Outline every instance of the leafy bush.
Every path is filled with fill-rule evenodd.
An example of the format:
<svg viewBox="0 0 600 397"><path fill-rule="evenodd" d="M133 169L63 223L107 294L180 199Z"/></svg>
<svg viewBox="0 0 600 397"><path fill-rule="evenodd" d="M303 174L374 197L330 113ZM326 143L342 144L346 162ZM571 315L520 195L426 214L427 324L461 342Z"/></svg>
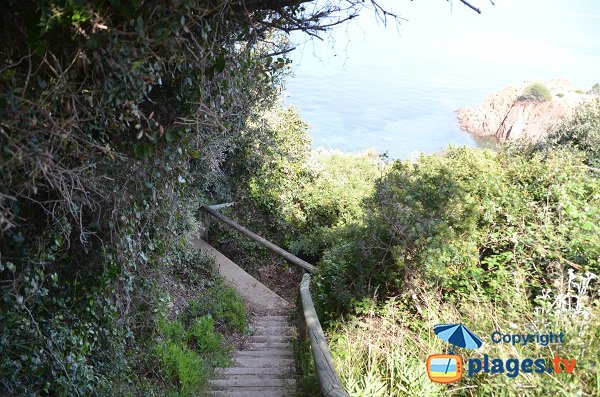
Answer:
<svg viewBox="0 0 600 397"><path fill-rule="evenodd" d="M594 84L588 93L588 94L593 95L600 95L600 83L595 83L597 84Z"/></svg>
<svg viewBox="0 0 600 397"><path fill-rule="evenodd" d="M186 241L198 231L196 216L199 203L227 193L236 182L222 179L223 170L236 161L231 153L245 151L247 128L258 113L274 105L288 61L267 56L290 47L278 32L255 34L271 13L258 11L252 24L229 7L227 2L210 3L188 0L175 3L53 0L38 2L7 1L0 16L0 175L0 323L1 395L115 395L125 393L152 395L160 385L149 385L142 363L152 365L148 356L160 313L165 305L164 277L184 279L201 286L210 271L204 262L191 253ZM191 357L184 348L165 347L165 357Z"/></svg>
<svg viewBox="0 0 600 397"><path fill-rule="evenodd" d="M571 147L584 153L587 164L593 167L600 168L600 99L595 101L581 105L570 119L566 120L562 123L553 131L548 136L545 141L536 146L539 149L551 150L554 148L564 146Z"/></svg>
<svg viewBox="0 0 600 397"><path fill-rule="evenodd" d="M493 395L499 390L522 395L596 393L598 377L588 365L596 348L594 337L600 325L600 299L597 276L600 270L597 218L600 214L600 180L583 165L581 154L564 147L543 152L506 150L498 153L485 150L462 148L437 155L423 156L415 163L397 161L378 183L374 196L366 202L365 222L348 228L343 245L329 246L319 264L320 272L315 281L315 297L329 325L328 335L336 365L345 384L353 393L368 396L443 395L448 390L430 382L426 376L423 364L428 355L445 351L445 345L431 337L431 328L438 323L465 323L479 335L485 336L498 329L507 331L511 323L523 328L528 324L566 332L566 342L560 346L515 348L503 344L487 346L482 352L494 357L550 357L556 352L574 356L583 363L573 378L524 376L519 383L507 382L504 377L479 377L464 380L448 391L454 395ZM582 303L576 309L572 302Z"/></svg>
<svg viewBox="0 0 600 397"><path fill-rule="evenodd" d="M214 320L208 316L202 316L204 317L197 318L188 330L187 337L197 351L208 361L214 366L223 367L229 365L229 359L227 350L224 347L224 340L222 335L215 332L214 325L215 327Z"/></svg>
<svg viewBox="0 0 600 397"><path fill-rule="evenodd" d="M221 279L217 284L206 288L196 299L190 300L188 308L180 317L172 320L163 317L159 323L159 334L155 350L161 364L157 369L160 373L164 374L164 380L171 390L176 390L180 396L191 396L203 394L215 367L227 367L230 363L229 356L231 349L225 342L224 337L215 328L215 321L212 316L217 318L230 311L239 316L238 321L243 322L245 328L245 314L238 314L240 298L233 290L223 288ZM207 298L211 300L226 298L218 304L214 301L211 306L204 306L202 311L207 314L199 314L198 303Z"/></svg>
<svg viewBox="0 0 600 397"><path fill-rule="evenodd" d="M540 83L533 83L524 89L523 93L516 99L519 101L541 101L539 102L547 101L551 101L552 97L548 88L544 84Z"/></svg>
<svg viewBox="0 0 600 397"><path fill-rule="evenodd" d="M230 216L259 234L309 261L317 261L325 247L344 243L344 234L348 225L363 221L362 201L373 193L375 180L382 175L385 165L375 152L369 152L352 154L337 152L311 152L306 126L295 109L289 108L266 112L252 127L253 134L247 139L257 140L247 146L249 150L239 157L249 167L236 173L239 183L238 197L243 197L231 211ZM215 226L212 242L243 268L261 277L256 268L257 264L274 263L286 266L285 262L259 245L225 228ZM259 138L264 135L269 136L271 140Z"/></svg>
<svg viewBox="0 0 600 397"><path fill-rule="evenodd" d="M185 346L177 343L169 342L158 347L158 354L160 358L165 372L168 378L176 382L177 388L181 396L188 396L197 395L198 392L204 389L208 380L209 373L206 364L198 354Z"/></svg>
<svg viewBox="0 0 600 397"><path fill-rule="evenodd" d="M209 315L216 323L220 327L225 327L240 332L245 332L247 329L247 314L245 308L241 299L235 290L231 287L226 285L222 282L217 282L216 284L202 291L194 298L190 302L184 314L185 318L189 321L193 319Z"/></svg>
<svg viewBox="0 0 600 397"><path fill-rule="evenodd" d="M362 219L363 209L361 205L363 199L373 192L373 182L382 174L383 164L374 151L357 154L347 154L339 152L311 152L305 124L299 118L298 112L290 108L282 112L268 115L266 127L274 138L270 149L262 151L264 159L247 182L248 202L241 206L239 212L260 213L270 221L268 225L258 225L258 230L295 252L311 256L319 255L323 248L334 235L334 230Z"/></svg>

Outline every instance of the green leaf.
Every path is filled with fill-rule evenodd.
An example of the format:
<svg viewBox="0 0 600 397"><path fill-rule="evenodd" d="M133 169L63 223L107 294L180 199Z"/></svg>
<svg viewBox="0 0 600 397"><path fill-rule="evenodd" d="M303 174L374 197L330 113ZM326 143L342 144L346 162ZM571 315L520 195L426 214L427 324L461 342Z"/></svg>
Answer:
<svg viewBox="0 0 600 397"><path fill-rule="evenodd" d="M220 73L224 71L225 67L225 58L223 54L220 54L216 59L215 66L215 70Z"/></svg>
<svg viewBox="0 0 600 397"><path fill-rule="evenodd" d="M192 158L197 159L200 157L200 154L198 150L194 149L190 151L190 154Z"/></svg>
<svg viewBox="0 0 600 397"><path fill-rule="evenodd" d="M142 66L143 66L144 62L143 60L137 60L139 61L134 61L131 65L133 71L137 70L138 69Z"/></svg>
<svg viewBox="0 0 600 397"><path fill-rule="evenodd" d="M594 224L588 221L586 221L586 222L582 224L582 228L587 231L590 231L594 229Z"/></svg>

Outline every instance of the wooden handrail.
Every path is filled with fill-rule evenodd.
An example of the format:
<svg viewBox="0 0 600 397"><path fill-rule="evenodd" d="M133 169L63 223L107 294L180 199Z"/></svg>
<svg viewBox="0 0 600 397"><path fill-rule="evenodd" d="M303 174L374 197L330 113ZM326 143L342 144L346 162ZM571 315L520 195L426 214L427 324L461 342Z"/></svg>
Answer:
<svg viewBox="0 0 600 397"><path fill-rule="evenodd" d="M303 268L310 273L316 273L316 267L301 259L249 230L228 218L209 206L203 205L200 207L208 213L222 222L269 249L273 252L281 256L288 261Z"/></svg>
<svg viewBox="0 0 600 397"><path fill-rule="evenodd" d="M324 397L350 397L343 387L335 369L325 336L318 318L310 292L310 275L305 272L300 285L300 294L304 317L309 338L317 375L320 385L321 391ZM255 241L266 247L275 253L280 255L290 262L299 266L311 273L315 273L317 269L316 267L290 253L244 227L218 212L216 209L232 206L234 203L228 203L212 206L202 205L201 209L212 216Z"/></svg>
<svg viewBox="0 0 600 397"><path fill-rule="evenodd" d="M218 210L224 208L230 207L235 205L235 202L229 202L225 203L207 206L210 208L214 210Z"/></svg>
<svg viewBox="0 0 600 397"><path fill-rule="evenodd" d="M319 321L312 299L310 292L310 275L306 273L303 276L300 288L301 299L307 330L309 336L314 363L322 394L326 397L350 397L343 387L335 369L330 352L328 348L326 339Z"/></svg>

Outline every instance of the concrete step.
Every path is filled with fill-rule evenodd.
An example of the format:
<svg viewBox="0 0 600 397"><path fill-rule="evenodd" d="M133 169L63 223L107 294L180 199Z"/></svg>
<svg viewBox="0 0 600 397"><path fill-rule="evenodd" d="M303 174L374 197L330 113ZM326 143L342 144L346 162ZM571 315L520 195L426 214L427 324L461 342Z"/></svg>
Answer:
<svg viewBox="0 0 600 397"><path fill-rule="evenodd" d="M252 320L255 321L278 321L289 322L289 316L283 316L271 315L273 316L267 315L269 316L252 316Z"/></svg>
<svg viewBox="0 0 600 397"><path fill-rule="evenodd" d="M261 379L265 380L276 379L296 379L297 375L287 372L283 372L279 374L222 374L218 375L213 379L218 380L225 380L223 379L231 380L240 379L238 380L253 379Z"/></svg>
<svg viewBox="0 0 600 397"><path fill-rule="evenodd" d="M262 317L259 319L253 316L252 321L251 319L252 324L272 324L289 325L290 323L289 317L284 320L280 319L281 315L277 317Z"/></svg>

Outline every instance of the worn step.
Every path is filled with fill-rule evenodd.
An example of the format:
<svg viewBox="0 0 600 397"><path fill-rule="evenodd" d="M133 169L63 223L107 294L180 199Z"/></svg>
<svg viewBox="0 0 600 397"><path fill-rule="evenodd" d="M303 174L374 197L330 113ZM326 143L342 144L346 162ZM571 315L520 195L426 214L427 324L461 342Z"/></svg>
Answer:
<svg viewBox="0 0 600 397"><path fill-rule="evenodd" d="M262 319L260 320L252 319L250 324L261 325L271 325L288 326L290 325L290 321L286 320L268 319Z"/></svg>
<svg viewBox="0 0 600 397"><path fill-rule="evenodd" d="M280 357L287 357L291 358L292 354L290 350L276 350L270 349L272 350L252 350L236 351L233 356L234 358L243 357L267 358L275 357L279 358Z"/></svg>
<svg viewBox="0 0 600 397"><path fill-rule="evenodd" d="M288 342L292 341L290 336L282 335L253 335L248 337L247 336L247 341L251 343L260 343L281 342Z"/></svg>
<svg viewBox="0 0 600 397"><path fill-rule="evenodd" d="M256 351L261 350L261 351L265 350L278 349L285 349L289 350L291 346L290 347L290 343L286 342L274 342L268 341L270 342L259 342L251 343L247 344L247 350L252 350Z"/></svg>
<svg viewBox="0 0 600 397"><path fill-rule="evenodd" d="M289 321L289 316L281 316L274 315L270 316L252 316L252 320L257 321L265 321L263 320L272 321Z"/></svg>
<svg viewBox="0 0 600 397"><path fill-rule="evenodd" d="M226 379L230 380L237 379L241 380L248 379L296 379L297 375L294 374L289 371L283 371L278 374L222 374L218 375L213 379L218 380L222 380Z"/></svg>
<svg viewBox="0 0 600 397"><path fill-rule="evenodd" d="M234 357L234 361L238 367L244 367L261 368L278 367L292 369L294 364L294 360L290 358L272 357L268 358L248 357Z"/></svg>
<svg viewBox="0 0 600 397"><path fill-rule="evenodd" d="M229 368L220 368L216 370L217 376L225 377L232 376L244 375L261 376L284 376L292 372L289 368L283 367L233 367Z"/></svg>
<svg viewBox="0 0 600 397"><path fill-rule="evenodd" d="M253 334L258 336L263 335L278 335L291 336L293 332L293 328L288 326L271 326L267 327L257 326L252 328Z"/></svg>
<svg viewBox="0 0 600 397"><path fill-rule="evenodd" d="M272 327L279 328L291 328L291 326L289 323L277 322L258 322L256 323L251 323L250 326L252 328L274 328Z"/></svg>
<svg viewBox="0 0 600 397"><path fill-rule="evenodd" d="M294 392L287 388L260 388L251 390L246 389L243 391L228 390L220 391L212 391L209 395L213 397L288 397L296 395Z"/></svg>
<svg viewBox="0 0 600 397"><path fill-rule="evenodd" d="M244 388L244 390L253 387L293 387L296 383L296 379L284 378L267 379L253 378L247 378L245 379L219 379L211 380L208 384L212 387L225 388L229 389L238 388Z"/></svg>

